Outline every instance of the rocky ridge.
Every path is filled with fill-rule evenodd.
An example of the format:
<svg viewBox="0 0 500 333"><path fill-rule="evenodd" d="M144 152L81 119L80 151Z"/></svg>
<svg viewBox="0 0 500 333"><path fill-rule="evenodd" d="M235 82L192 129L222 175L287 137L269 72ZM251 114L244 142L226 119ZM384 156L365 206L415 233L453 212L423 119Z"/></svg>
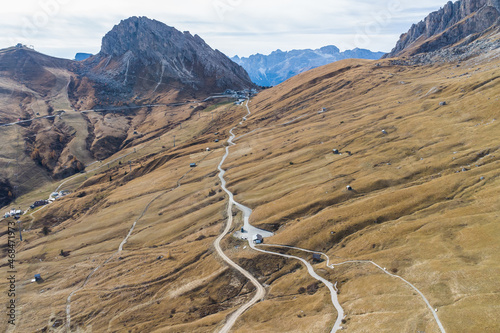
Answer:
<svg viewBox="0 0 500 333"><path fill-rule="evenodd" d="M437 51L452 46L460 42L463 42L461 46L468 44L480 37L490 28L500 26L500 0L462 0L454 3L450 1L441 9L428 15L424 20L412 26L409 31L401 36L395 47L385 58L392 57L417 54Z"/></svg>
<svg viewBox="0 0 500 333"><path fill-rule="evenodd" d="M495 57L500 57L500 29L496 29L487 36L471 41L467 40L455 46L441 49L431 52L417 54L410 57L399 58L390 61L394 65L405 65L409 66L422 65L435 65L448 62L455 62L459 63L475 57L482 58L486 56L490 58Z"/></svg>

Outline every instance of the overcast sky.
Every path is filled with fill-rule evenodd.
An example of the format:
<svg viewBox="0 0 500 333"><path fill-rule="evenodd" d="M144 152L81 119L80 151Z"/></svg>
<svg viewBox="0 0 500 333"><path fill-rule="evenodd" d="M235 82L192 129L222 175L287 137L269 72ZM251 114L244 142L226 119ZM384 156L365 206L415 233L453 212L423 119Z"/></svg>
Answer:
<svg viewBox="0 0 500 333"><path fill-rule="evenodd" d="M133 16L146 16L160 21L181 31L189 31L200 36L211 46L230 56L246 56L256 53L267 54L277 49L285 50L321 47L334 44L342 50L356 48L367 48L373 51L391 51L402 32L406 32L410 26L444 5L446 1L424 0L417 1L399 0L318 0L311 1L297 0L148 0L131 1L99 0L19 0L3 2L0 14L0 49L20 43L34 46L36 50L54 56L73 59L76 52L98 53L102 37L123 19Z"/></svg>

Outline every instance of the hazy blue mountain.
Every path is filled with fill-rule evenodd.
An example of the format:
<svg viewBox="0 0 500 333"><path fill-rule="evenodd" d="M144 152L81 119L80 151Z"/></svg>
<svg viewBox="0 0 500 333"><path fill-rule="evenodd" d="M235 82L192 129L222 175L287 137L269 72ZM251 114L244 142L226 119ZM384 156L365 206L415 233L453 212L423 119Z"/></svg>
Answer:
<svg viewBox="0 0 500 333"><path fill-rule="evenodd" d="M358 48L342 52L335 46L331 45L314 50L309 49L284 52L280 50L275 51L268 55L257 54L241 58L237 56L233 57L232 60L243 67L249 74L253 82L261 86L274 86L296 75L308 70L337 61L350 58L373 59L380 59L384 54L384 52L373 52L369 50Z"/></svg>
<svg viewBox="0 0 500 333"><path fill-rule="evenodd" d="M75 60L77 61L81 61L85 60L89 58L94 55L87 53L77 53L75 56Z"/></svg>

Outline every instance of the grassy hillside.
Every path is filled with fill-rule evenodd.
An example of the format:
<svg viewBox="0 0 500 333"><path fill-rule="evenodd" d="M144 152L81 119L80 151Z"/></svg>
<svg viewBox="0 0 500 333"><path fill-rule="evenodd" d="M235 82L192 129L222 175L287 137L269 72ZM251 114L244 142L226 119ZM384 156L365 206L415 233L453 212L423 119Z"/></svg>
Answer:
<svg viewBox="0 0 500 333"><path fill-rule="evenodd" d="M390 61L374 62L345 61L308 72L258 96L252 103L255 113L246 131L254 131L241 139L239 147L228 164L231 171L228 176L238 199L255 209L251 219L258 226L271 228L278 233L270 242L326 251L340 261L348 259L371 259L413 282L427 295L450 331L494 331L500 326L494 314L499 305L498 290L490 283L498 273L498 220L499 163L497 135L500 131L498 119L499 72L497 62L475 60L458 65L415 67L391 66ZM340 282L341 300L347 307L350 329L361 332L364 327L377 327L377 331L386 331L435 330L427 321L424 304L416 297L405 306L400 297L412 297L412 291L399 284L368 267L356 264L328 273L332 280ZM332 154L332 149L339 149L341 155ZM328 112L317 113L324 107ZM386 282L391 289L384 291Z"/></svg>
<svg viewBox="0 0 500 333"><path fill-rule="evenodd" d="M499 159L499 60L486 57L458 64L421 67L394 65L391 60L373 61L348 60L315 69L259 94L249 105L253 115L235 131L239 137L224 166L229 187L237 200L255 210L250 222L277 234L265 243L292 245L327 253L337 263L370 259L412 283L427 296L448 332L496 332L500 326L498 319L499 230L498 223L500 178ZM228 132L247 112L240 106L221 105L212 116L186 118L182 129L178 127L150 142L142 155L138 153L67 184L75 192L35 214L17 251L19 278L19 331L65 331L67 298L71 293L71 331L164 332L211 332L221 327L226 316L252 297L253 286L242 276L226 266L214 252L212 243L225 226L227 198L220 189L217 169ZM257 277L268 288L266 299L245 312L232 330L236 332L329 332L336 316L326 288L312 280L298 261L255 253L229 234L224 240L225 251L232 259ZM314 264L320 274L338 285L340 302L346 313L344 326L352 332L439 331L424 301L405 284L364 263L345 264L329 270L324 262ZM117 250L135 221L135 227L121 252ZM40 284L29 282L36 272L46 279ZM241 226L241 215L235 211L235 231ZM175 148L170 144L174 135L181 139ZM293 252L310 260L310 254ZM121 157L125 151L108 159ZM6 234L0 242L6 244Z"/></svg>

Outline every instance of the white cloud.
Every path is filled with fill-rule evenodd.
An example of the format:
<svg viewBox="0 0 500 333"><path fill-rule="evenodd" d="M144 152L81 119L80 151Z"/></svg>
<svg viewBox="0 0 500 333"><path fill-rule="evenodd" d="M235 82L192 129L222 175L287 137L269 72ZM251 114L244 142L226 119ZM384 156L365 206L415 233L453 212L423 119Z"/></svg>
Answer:
<svg viewBox="0 0 500 333"><path fill-rule="evenodd" d="M342 49L364 47L376 50L389 51L395 44L399 35L432 11L441 7L433 1L423 0L418 2L403 0L355 0L317 0L313 2L294 0L253 1L245 0L199 0L169 1L145 0L137 1L97 0L25 0L3 4L0 16L0 48L7 47L19 42L34 46L37 50L56 56L72 58L76 52L98 52L102 38L119 20L134 16L147 16L161 21L182 31L188 30L203 37L211 46L229 54L246 56L257 52L268 53L278 48L285 50L296 48L313 48L334 44Z"/></svg>

